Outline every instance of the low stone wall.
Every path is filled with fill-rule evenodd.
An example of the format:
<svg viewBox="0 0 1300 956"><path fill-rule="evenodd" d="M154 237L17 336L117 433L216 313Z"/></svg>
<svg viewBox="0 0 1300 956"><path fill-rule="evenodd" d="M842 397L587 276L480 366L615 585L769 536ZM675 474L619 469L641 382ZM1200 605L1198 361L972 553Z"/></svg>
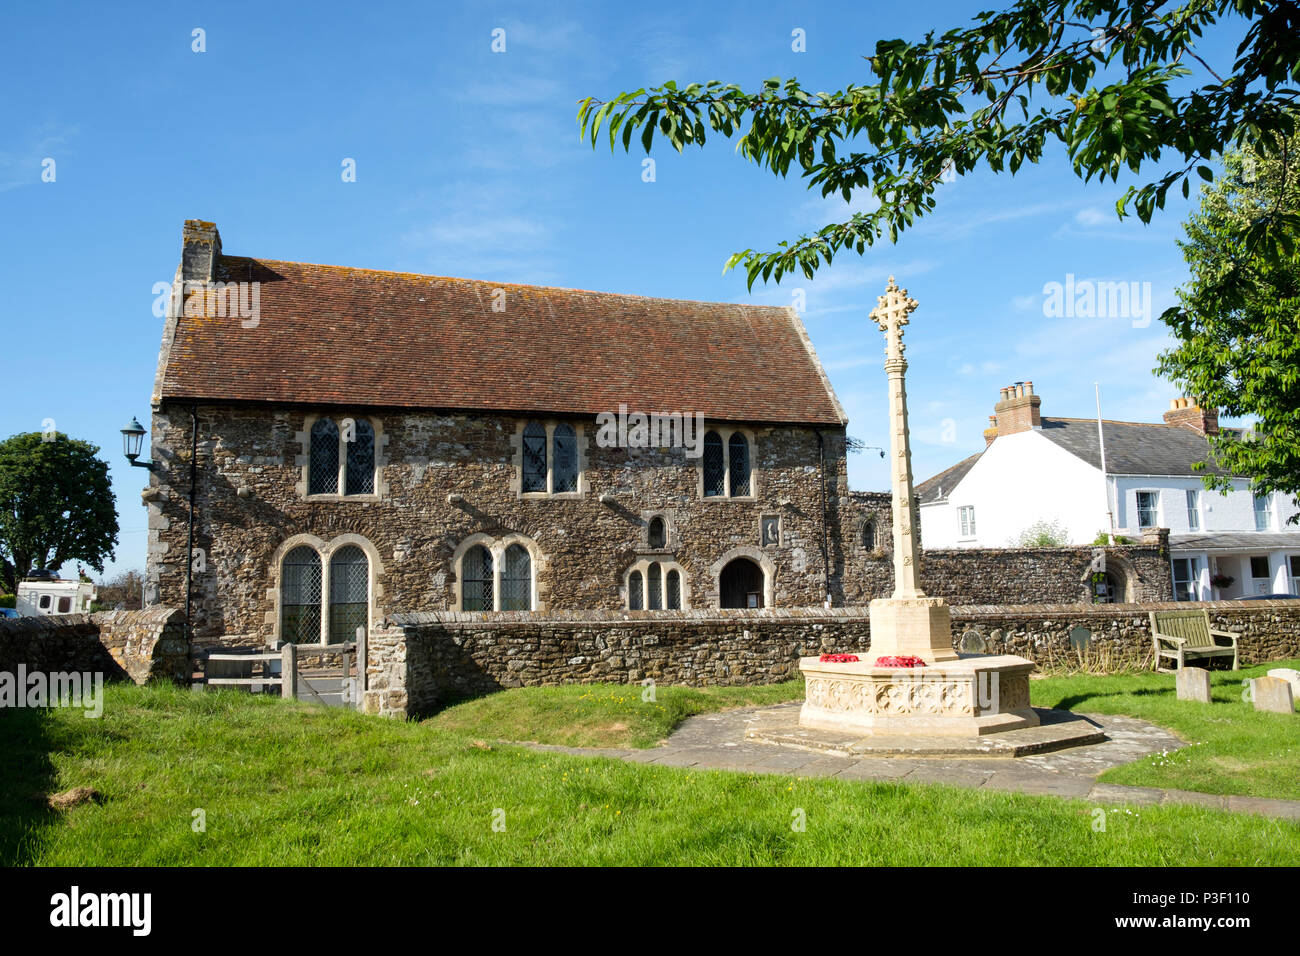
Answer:
<svg viewBox="0 0 1300 956"><path fill-rule="evenodd" d="M189 650L185 635L183 611L155 606L141 611L117 611L10 619L0 619L0 671L15 673L20 663L29 672L102 672L106 679L130 679L140 684L152 679L168 679L183 683L189 680Z"/></svg>
<svg viewBox="0 0 1300 956"><path fill-rule="evenodd" d="M1171 567L1167 547L1157 543L1099 548L1089 547L922 550L919 575L925 593L945 598L952 606L1000 604L1092 604L1091 573L1096 566L1105 569L1125 589L1118 599L1132 604L1173 600Z"/></svg>
<svg viewBox="0 0 1300 956"><path fill-rule="evenodd" d="M445 612L395 616L371 635L363 709L369 713L419 716L454 701L510 687L592 682L685 684L690 686L763 684L795 677L798 657L830 652L869 653L869 611L861 607L675 612L467 613ZM1090 629L1093 647L1116 667L1150 661L1149 611L1207 607L1214 628L1240 632L1243 664L1300 656L1300 601L1200 603L1196 604L965 606L952 608L954 646L968 630L980 634L989 653L1014 653L1045 664L1071 655L1070 629L1080 626Z"/></svg>

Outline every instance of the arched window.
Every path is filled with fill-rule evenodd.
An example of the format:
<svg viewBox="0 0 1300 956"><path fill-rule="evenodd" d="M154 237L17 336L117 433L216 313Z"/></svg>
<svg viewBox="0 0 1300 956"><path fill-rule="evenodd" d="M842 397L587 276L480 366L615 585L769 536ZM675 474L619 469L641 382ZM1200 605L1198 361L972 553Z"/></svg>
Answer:
<svg viewBox="0 0 1300 956"><path fill-rule="evenodd" d="M662 610L662 570L660 564L654 561L647 567L647 610Z"/></svg>
<svg viewBox="0 0 1300 956"><path fill-rule="evenodd" d="M643 583L641 571L633 571L629 577L628 594L628 598L629 610L643 610Z"/></svg>
<svg viewBox="0 0 1300 956"><path fill-rule="evenodd" d="M469 550L462 558L461 577L461 585L462 611L487 611L494 610L493 586L493 563L491 554L485 546L477 545Z"/></svg>
<svg viewBox="0 0 1300 956"><path fill-rule="evenodd" d="M367 557L361 548L355 545L347 545L336 552L331 559L330 568L329 643L342 643L354 640L357 628L368 625L369 566Z"/></svg>
<svg viewBox="0 0 1300 956"><path fill-rule="evenodd" d="M731 435L728 443L730 482L729 492L731 496L750 496L750 466L748 442L743 434L736 432Z"/></svg>
<svg viewBox="0 0 1300 956"><path fill-rule="evenodd" d="M661 549L665 547L666 541L666 532L664 519L659 516L654 516L649 523L647 537L649 547L655 549Z"/></svg>
<svg viewBox="0 0 1300 956"><path fill-rule="evenodd" d="M330 418L321 418L314 423L311 430L311 439L308 494L335 494L338 490L339 464L339 430Z"/></svg>
<svg viewBox="0 0 1300 956"><path fill-rule="evenodd" d="M867 550L875 550L876 546L876 529L874 519L867 519L864 523L862 529L862 546Z"/></svg>
<svg viewBox="0 0 1300 956"><path fill-rule="evenodd" d="M314 549L304 545L292 549L284 558L281 570L281 640L292 643L319 642L321 635L321 582L322 574L320 557Z"/></svg>
<svg viewBox="0 0 1300 956"><path fill-rule="evenodd" d="M705 434L703 452L703 466L704 496L709 497L723 496L725 492L726 469L724 457L724 446L721 438L717 432L711 430Z"/></svg>
<svg viewBox="0 0 1300 956"><path fill-rule="evenodd" d="M544 426L536 422L530 422L524 429L522 437L522 464L521 487L522 492L547 492L547 463L546 434Z"/></svg>
<svg viewBox="0 0 1300 956"><path fill-rule="evenodd" d="M505 551L501 585L500 611L532 610L531 591L531 558L527 550L519 544L512 544Z"/></svg>
<svg viewBox="0 0 1300 956"><path fill-rule="evenodd" d="M681 608L681 584L679 571L675 569L668 570L666 581L666 608L670 610L677 610Z"/></svg>
<svg viewBox="0 0 1300 956"><path fill-rule="evenodd" d="M375 448L375 435L373 427L367 419L355 419L352 440L347 443L344 495L372 494L374 490Z"/></svg>
<svg viewBox="0 0 1300 956"><path fill-rule="evenodd" d="M554 447L552 493L576 492L578 484L578 469L577 440L574 428L565 422L555 427L553 438Z"/></svg>

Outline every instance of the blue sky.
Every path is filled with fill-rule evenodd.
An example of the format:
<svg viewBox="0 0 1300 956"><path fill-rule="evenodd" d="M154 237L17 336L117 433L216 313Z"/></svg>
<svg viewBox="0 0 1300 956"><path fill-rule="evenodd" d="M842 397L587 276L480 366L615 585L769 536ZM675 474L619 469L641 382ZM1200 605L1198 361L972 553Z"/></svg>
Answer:
<svg viewBox="0 0 1300 956"><path fill-rule="evenodd" d="M921 304L908 330L914 470L920 481L978 450L1000 386L1032 379L1046 415L1091 416L1098 381L1106 418L1157 422L1177 389L1150 373L1168 339L1157 317L1187 274L1175 242L1188 206L1178 196L1151 226L1116 218L1112 208L1123 187L1078 181L1059 148L1015 177L976 172L944 186L937 212L894 245L846 255L816 277L746 291L743 272L721 273L729 253L750 247L766 249L842 216L846 206L744 163L722 140L682 155L655 149L655 181L642 181L642 153L614 153L578 141L576 101L665 82L719 79L754 88L767 76L797 76L808 89L835 89L870 78L863 59L879 40L962 25L989 0L974 3L694 4L407 4L375 3L56 3L9 5L0 17L0 267L4 370L0 436L40 429L47 418L65 433L97 443L111 465L122 531L114 568L144 567L144 472L125 465L118 429L134 415L146 423L162 323L152 313L153 285L174 275L183 219L214 219L231 254L704 300L786 304L803 289L806 325L850 418L850 433L875 446L887 443L882 337L866 317L891 273ZM1044 285L1075 279L1150 284L1153 320L1044 316ZM884 490L889 478L881 458L869 452L849 459L852 487ZM1205 40L1203 54L1221 72L1229 67L1237 29ZM355 159L357 182L342 182L341 164ZM806 53L791 50L794 29L806 31ZM496 28L505 29L506 52L490 50ZM194 29L205 30L206 52L192 50ZM41 179L46 158L55 160L53 183Z"/></svg>

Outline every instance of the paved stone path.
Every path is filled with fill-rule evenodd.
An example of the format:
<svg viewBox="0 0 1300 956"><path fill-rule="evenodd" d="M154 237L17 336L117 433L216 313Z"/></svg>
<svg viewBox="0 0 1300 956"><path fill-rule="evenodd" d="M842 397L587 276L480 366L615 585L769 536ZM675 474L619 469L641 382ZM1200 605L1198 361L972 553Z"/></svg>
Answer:
<svg viewBox="0 0 1300 956"><path fill-rule="evenodd" d="M604 749L528 744L532 749L584 756L603 756L652 765L806 776L823 776L846 780L930 783L1083 799L1090 802L1138 805L1191 804L1300 821L1300 802L1097 783L1095 778L1106 769L1152 754L1185 747L1184 741L1162 728L1131 717L1083 714L1106 731L1107 741L1057 752L1015 758L891 757L864 757L829 754L746 739L746 732L755 726L798 713L799 701L770 707L738 709L688 718L661 746L648 749Z"/></svg>

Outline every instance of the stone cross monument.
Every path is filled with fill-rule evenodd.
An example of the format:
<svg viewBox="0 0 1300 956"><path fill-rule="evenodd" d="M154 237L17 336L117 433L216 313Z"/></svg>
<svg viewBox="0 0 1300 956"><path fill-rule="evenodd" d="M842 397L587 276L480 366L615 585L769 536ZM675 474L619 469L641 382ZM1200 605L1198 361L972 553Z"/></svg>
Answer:
<svg viewBox="0 0 1300 956"><path fill-rule="evenodd" d="M1039 725L1039 719L1029 702L1029 675L1036 665L1030 660L1010 655L958 655L953 647L950 611L943 599L925 595L918 581L920 559L906 407L903 329L918 304L892 278L870 317L885 334L890 404L890 437L895 585L892 597L870 601L870 647L864 659L847 661L810 656L799 659L806 682L805 700L799 716L800 728L875 735L973 737ZM919 661L885 661L881 658L915 658Z"/></svg>
<svg viewBox="0 0 1300 956"><path fill-rule="evenodd" d="M903 328L919 304L898 287L891 275L885 294L878 297L878 305L869 315L886 336L885 364L889 385L891 477L893 500L893 539L895 586L892 598L871 601L871 656L914 656L930 663L958 658L951 642L951 622L949 610L943 599L926 597L917 580L920 551L914 524L917 513L913 487L904 378L907 362L904 356Z"/></svg>

